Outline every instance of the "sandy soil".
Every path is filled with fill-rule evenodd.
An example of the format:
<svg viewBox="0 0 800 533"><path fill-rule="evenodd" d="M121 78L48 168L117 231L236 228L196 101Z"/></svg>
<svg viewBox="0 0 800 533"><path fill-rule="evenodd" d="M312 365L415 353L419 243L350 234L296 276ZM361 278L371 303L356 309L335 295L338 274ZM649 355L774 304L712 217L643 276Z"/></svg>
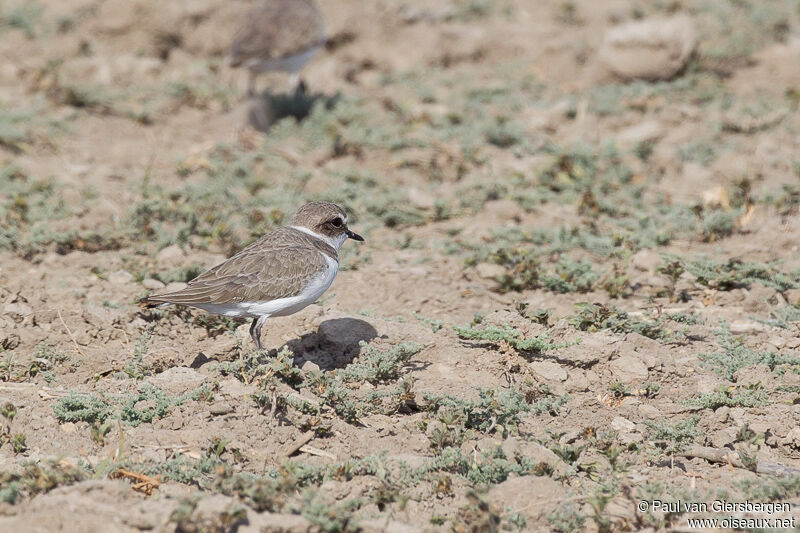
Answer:
<svg viewBox="0 0 800 533"><path fill-rule="evenodd" d="M638 2L577 0L319 1L331 35L327 47L305 68L306 96L291 98L280 74L261 81L266 91L257 103L245 99L245 74L225 67L224 54L249 0L3 2L0 22L0 529L8 531L480 531L685 530L690 517L798 517L798 510L774 514L641 511L639 502L800 502L800 353L800 158L800 49L796 5L787 1ZM322 198L343 203L366 242L345 244L341 272L323 300L295 315L268 321L262 340L269 353L254 353L244 325L210 318L198 311L147 311L136 302L150 291L189 280L281 222L304 200ZM608 33L641 21L675 21L695 29L665 35L690 51L672 73L645 39L603 52ZM635 53L666 80L623 80L616 69ZM246 125L255 108L275 122L263 133Z"/></svg>

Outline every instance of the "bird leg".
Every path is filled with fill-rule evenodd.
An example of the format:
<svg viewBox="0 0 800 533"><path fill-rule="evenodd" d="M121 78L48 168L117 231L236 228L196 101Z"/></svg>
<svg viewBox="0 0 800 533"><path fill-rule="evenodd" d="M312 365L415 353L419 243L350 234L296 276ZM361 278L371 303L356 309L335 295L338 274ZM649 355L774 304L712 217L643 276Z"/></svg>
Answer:
<svg viewBox="0 0 800 533"><path fill-rule="evenodd" d="M256 74L252 70L248 70L248 77L247 96L251 98L256 96Z"/></svg>
<svg viewBox="0 0 800 533"><path fill-rule="evenodd" d="M296 98L304 94L305 92L305 84L301 79L298 72L292 72L289 77L289 92Z"/></svg>
<svg viewBox="0 0 800 533"><path fill-rule="evenodd" d="M260 338L261 336L261 329L265 321L269 317L265 316L260 316L262 317L254 318L250 328L250 334L256 346L259 351L263 350Z"/></svg>

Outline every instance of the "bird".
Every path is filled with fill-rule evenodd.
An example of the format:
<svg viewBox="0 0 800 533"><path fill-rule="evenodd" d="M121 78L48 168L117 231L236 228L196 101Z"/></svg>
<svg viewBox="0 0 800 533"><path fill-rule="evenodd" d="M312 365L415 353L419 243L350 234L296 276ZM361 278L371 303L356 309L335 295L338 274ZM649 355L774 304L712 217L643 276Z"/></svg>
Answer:
<svg viewBox="0 0 800 533"><path fill-rule="evenodd" d="M149 296L143 300L148 305L174 304L195 307L210 313L229 317L251 319L250 335L258 350L262 350L261 330L267 318L294 314L317 300L331 285L339 269L338 251L348 238L363 242L364 238L349 229L347 213L339 206L328 201L313 201L301 206L286 225L269 232L225 261L190 281L185 288L172 292Z"/></svg>
<svg viewBox="0 0 800 533"><path fill-rule="evenodd" d="M313 0L263 0L247 13L233 40L228 60L230 66L247 68L249 72L247 95L253 97L256 93L256 79L259 74L270 71L284 71L290 73L290 84L295 92L305 89L299 79L299 72L305 65L325 44L326 34L324 20Z"/></svg>

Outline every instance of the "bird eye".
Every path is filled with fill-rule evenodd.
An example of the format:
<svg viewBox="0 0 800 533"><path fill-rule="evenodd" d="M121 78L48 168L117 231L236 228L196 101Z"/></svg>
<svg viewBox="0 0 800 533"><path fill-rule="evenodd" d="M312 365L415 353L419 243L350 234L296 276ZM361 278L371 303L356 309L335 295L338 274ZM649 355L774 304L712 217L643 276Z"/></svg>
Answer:
<svg viewBox="0 0 800 533"><path fill-rule="evenodd" d="M343 221L342 219L337 217L338 218L334 218L332 221L333 226L338 228L343 226Z"/></svg>

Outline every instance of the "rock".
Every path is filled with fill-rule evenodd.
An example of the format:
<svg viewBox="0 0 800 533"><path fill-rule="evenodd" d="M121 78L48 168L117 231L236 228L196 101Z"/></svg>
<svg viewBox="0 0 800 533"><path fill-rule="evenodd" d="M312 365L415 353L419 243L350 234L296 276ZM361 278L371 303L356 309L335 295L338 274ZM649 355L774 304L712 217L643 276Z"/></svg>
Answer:
<svg viewBox="0 0 800 533"><path fill-rule="evenodd" d="M591 381L587 377L584 371L575 369L568 373L568 377L565 385L568 390L574 392L584 392L588 391L591 385Z"/></svg>
<svg viewBox="0 0 800 533"><path fill-rule="evenodd" d="M786 340L776 335L771 337L767 341L767 345L774 350L779 350L786 345Z"/></svg>
<svg viewBox="0 0 800 533"><path fill-rule="evenodd" d="M144 288L150 290L157 290L161 289L165 287L164 283L158 280L151 278L146 278L140 283Z"/></svg>
<svg viewBox="0 0 800 533"><path fill-rule="evenodd" d="M6 334L0 334L0 347L4 350L12 350L19 346L21 340L18 334L12 333L8 333Z"/></svg>
<svg viewBox="0 0 800 533"><path fill-rule="evenodd" d="M733 427L727 427L711 434L710 439L711 445L716 448L723 448L736 442L738 430Z"/></svg>
<svg viewBox="0 0 800 533"><path fill-rule="evenodd" d="M634 381L647 379L648 375L648 371L647 367L643 361L637 357L630 355L623 355L612 361L610 365L611 371L614 377L619 381L623 383L630 383Z"/></svg>
<svg viewBox="0 0 800 533"><path fill-rule="evenodd" d="M664 129L658 121L651 120L636 123L618 132L616 136L617 143L623 148L631 147L638 144L655 142L664 135ZM646 252L655 253L650 250L643 250L640 252Z"/></svg>
<svg viewBox="0 0 800 533"><path fill-rule="evenodd" d="M320 367L318 364L311 361L306 361L301 365L301 370L304 372L320 371Z"/></svg>
<svg viewBox="0 0 800 533"><path fill-rule="evenodd" d="M416 188L410 188L408 191L408 197L410 204L417 208L425 210L432 209L435 205L435 198L433 194L429 192L422 191Z"/></svg>
<svg viewBox="0 0 800 533"><path fill-rule="evenodd" d="M800 288L798 289L789 289L784 293L790 305L800 305Z"/></svg>
<svg viewBox="0 0 800 533"><path fill-rule="evenodd" d="M730 323L730 332L735 335L740 335L758 333L767 331L768 327L764 324L749 320L738 320Z"/></svg>
<svg viewBox="0 0 800 533"><path fill-rule="evenodd" d="M629 432L634 431L636 427L634 423L627 419L623 417L618 417L613 418L611 422L611 427L616 430L620 432Z"/></svg>
<svg viewBox="0 0 800 533"><path fill-rule="evenodd" d="M514 447L507 450L505 444L503 447L509 457L513 457L518 459L525 458L529 459L534 464L545 463L553 465L559 463L560 459L555 453L538 442L532 441L517 441Z"/></svg>
<svg viewBox="0 0 800 533"><path fill-rule="evenodd" d="M671 79L685 67L696 46L696 34L692 20L684 15L670 18L654 19L628 23L608 30L599 51L599 59L611 73L625 80L642 79L655 81Z"/></svg>
<svg viewBox="0 0 800 533"><path fill-rule="evenodd" d="M228 402L224 401L218 401L213 404L209 407L209 411L211 415L218 416L228 414L234 411L234 407Z"/></svg>
<svg viewBox="0 0 800 533"><path fill-rule="evenodd" d="M131 283L134 279L133 275L128 272L124 270L118 270L109 274L107 279L112 283L121 285Z"/></svg>
<svg viewBox="0 0 800 533"><path fill-rule="evenodd" d="M800 449L800 427L793 427L783 439L781 439L781 444L789 446L795 449Z"/></svg>
<svg viewBox="0 0 800 533"><path fill-rule="evenodd" d="M505 267L496 264L488 263L478 263L475 267L475 271L481 279L487 279L494 280L499 277L504 275L506 271Z"/></svg>
<svg viewBox="0 0 800 533"><path fill-rule="evenodd" d="M724 424L728 422L730 418L730 408L727 406L722 406L714 411L713 418L716 423L720 424Z"/></svg>
<svg viewBox="0 0 800 533"><path fill-rule="evenodd" d="M487 495L487 499L501 510L512 509L517 510L526 517L528 524L533 524L544 517L548 511L548 507L543 505L531 505L531 502L558 500L566 495L566 488L559 482L548 477L524 476L511 478L491 488Z"/></svg>
<svg viewBox="0 0 800 533"><path fill-rule="evenodd" d="M532 370L536 376L545 381L553 381L562 382L566 380L568 376L567 372L557 363L550 361L535 361L530 364Z"/></svg>
<svg viewBox="0 0 800 533"><path fill-rule="evenodd" d="M637 410L639 415L644 418L652 420L657 419L663 417L663 413L657 408L651 405L647 404L640 404Z"/></svg>
<svg viewBox="0 0 800 533"><path fill-rule="evenodd" d="M696 387L697 393L701 395L716 392L724 383L720 379L714 376L704 375L697 375Z"/></svg>
<svg viewBox="0 0 800 533"><path fill-rule="evenodd" d="M180 394L196 388L200 386L204 380L204 376L194 369L185 367L172 367L154 376L147 378L148 382L159 387L165 391L174 394Z"/></svg>
<svg viewBox="0 0 800 533"><path fill-rule="evenodd" d="M182 248L177 245L171 245L162 249L156 254L155 259L160 268L173 268L181 266L185 263L185 254Z"/></svg>
<svg viewBox="0 0 800 533"><path fill-rule="evenodd" d="M577 344L567 347L559 351L559 358L571 361L576 365L584 368L593 366L601 361L606 361L619 353L620 338L606 331L592 333L585 333L581 335L581 342Z"/></svg>
<svg viewBox="0 0 800 533"><path fill-rule="evenodd" d="M631 258L631 264L638 270L652 274L655 274L657 268L661 265L662 261L661 255L652 250L643 249L634 254Z"/></svg>
<svg viewBox="0 0 800 533"><path fill-rule="evenodd" d="M17 301L19 302L7 303L4 307L4 313L13 320L18 323L23 321L27 317L31 316L33 313L33 308L25 302Z"/></svg>
<svg viewBox="0 0 800 533"><path fill-rule="evenodd" d="M737 384L744 385L749 385L758 383L767 384L772 380L773 374L769 367L765 364L759 364L739 368L734 375L734 378Z"/></svg>
<svg viewBox="0 0 800 533"><path fill-rule="evenodd" d="M756 313L766 312L779 303L776 300L777 290L771 287L767 287L758 283L754 283L747 292L743 304L745 311Z"/></svg>

